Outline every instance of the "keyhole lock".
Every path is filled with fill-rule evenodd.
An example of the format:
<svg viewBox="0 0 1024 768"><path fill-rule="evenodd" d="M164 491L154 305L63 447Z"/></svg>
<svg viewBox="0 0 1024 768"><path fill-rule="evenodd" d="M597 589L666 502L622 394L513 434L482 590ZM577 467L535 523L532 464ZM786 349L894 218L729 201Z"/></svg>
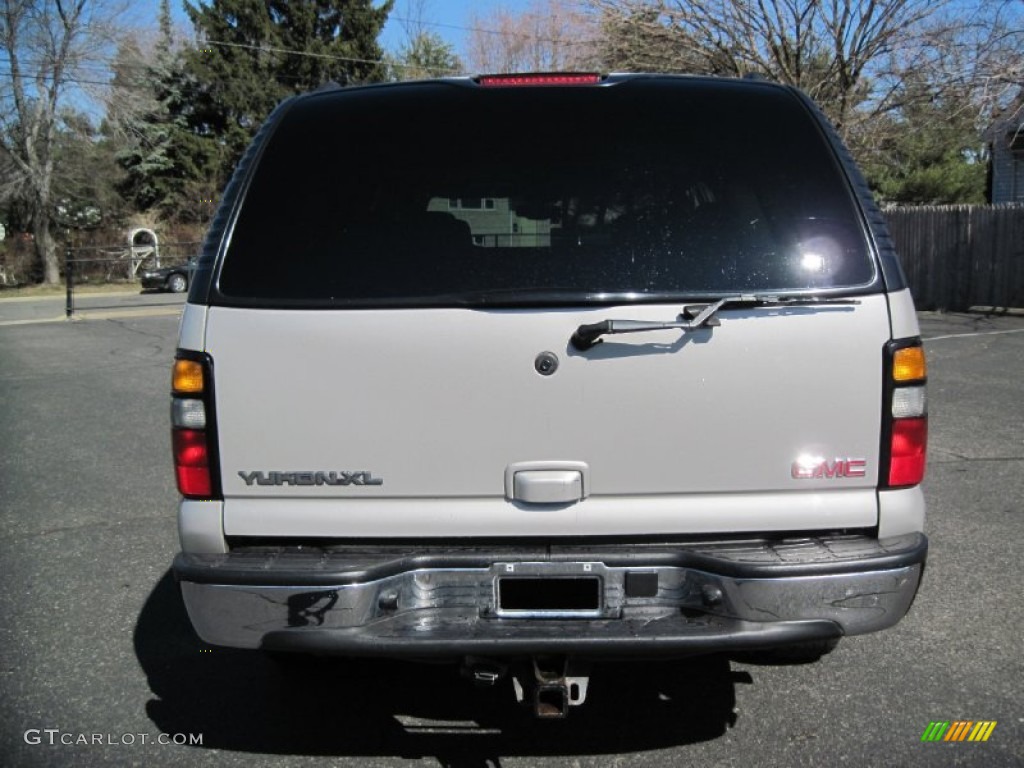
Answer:
<svg viewBox="0 0 1024 768"><path fill-rule="evenodd" d="M537 355L534 361L535 369L540 375L549 376L557 370L559 363L559 359L553 352L545 351Z"/></svg>

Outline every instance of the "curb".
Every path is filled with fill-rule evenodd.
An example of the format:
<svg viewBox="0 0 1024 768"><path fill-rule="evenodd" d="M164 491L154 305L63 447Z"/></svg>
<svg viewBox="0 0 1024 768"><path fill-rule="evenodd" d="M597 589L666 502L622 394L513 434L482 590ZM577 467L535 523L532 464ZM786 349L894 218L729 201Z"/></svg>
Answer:
<svg viewBox="0 0 1024 768"><path fill-rule="evenodd" d="M124 318L154 317L163 316L173 316L181 314L183 307L158 307L160 308L109 311L103 312L92 312L88 310L76 310L75 314L70 320L64 316L4 321L0 321L0 327L70 322L75 323L90 320L112 320Z"/></svg>
<svg viewBox="0 0 1024 768"><path fill-rule="evenodd" d="M66 301L66 294L64 293L50 295L34 296L20 296L4 297L0 292L0 303L8 302L13 303L20 303L34 301ZM75 298L114 297L135 296L140 295L140 291L95 292L81 291L75 290Z"/></svg>

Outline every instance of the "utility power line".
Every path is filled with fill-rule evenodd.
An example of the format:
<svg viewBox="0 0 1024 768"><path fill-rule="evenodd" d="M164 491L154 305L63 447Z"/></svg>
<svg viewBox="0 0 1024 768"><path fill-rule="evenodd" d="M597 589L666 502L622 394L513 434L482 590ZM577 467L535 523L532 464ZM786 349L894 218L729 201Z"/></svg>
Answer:
<svg viewBox="0 0 1024 768"><path fill-rule="evenodd" d="M203 40L195 43L196 47L211 45L264 51L295 56L343 61L355 63L380 64L388 63L386 59L372 59L349 57L277 47L222 41ZM475 26L467 26L438 22L425 21L398 16L390 16L393 20L427 26L499 36L506 36L509 32ZM602 38L571 40L522 33L518 30L515 35L520 38L563 45L587 45L601 42ZM108 59L97 59L93 62L86 62L78 65L73 69L84 69L98 71L110 71L117 63L116 56ZM123 63L116 65L122 69L149 69L151 65L144 63L134 64ZM21 59L26 66L34 67L45 62L41 59L32 59ZM546 20L553 17L541 17Z"/></svg>
<svg viewBox="0 0 1024 768"><path fill-rule="evenodd" d="M490 29L474 26L464 26L447 23L426 21L396 16L390 16L393 20L426 26L456 30L466 32L474 32L502 37L510 34L506 31ZM546 42L564 45L584 45L602 42L602 38L575 40L570 40L527 34L522 34L517 31L516 36L540 42ZM545 22L558 18L553 16L538 17L540 21Z"/></svg>

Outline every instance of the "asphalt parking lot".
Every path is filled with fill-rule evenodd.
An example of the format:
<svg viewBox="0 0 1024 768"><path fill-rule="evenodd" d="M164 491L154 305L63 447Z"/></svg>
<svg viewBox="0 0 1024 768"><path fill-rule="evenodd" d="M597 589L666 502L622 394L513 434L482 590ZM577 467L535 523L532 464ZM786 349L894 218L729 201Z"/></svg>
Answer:
<svg viewBox="0 0 1024 768"><path fill-rule="evenodd" d="M318 661L285 673L259 654L206 647L193 636L168 569L177 547L168 429L168 375L178 325L175 306L149 317L116 307L81 322L37 322L55 314L52 306L7 317L30 322L0 324L0 557L0 764L13 766L92 765L200 766L403 765L413 759L440 766L872 766L1024 766L1024 569L1018 568L1024 517L1024 318L923 314L922 329L930 362L929 565L916 605L894 630L846 640L818 664L772 667L726 659L605 667L595 670L587 703L559 724L532 721L515 707L510 690L476 690L447 667ZM998 723L985 743L922 743L921 733L934 720L990 720Z"/></svg>

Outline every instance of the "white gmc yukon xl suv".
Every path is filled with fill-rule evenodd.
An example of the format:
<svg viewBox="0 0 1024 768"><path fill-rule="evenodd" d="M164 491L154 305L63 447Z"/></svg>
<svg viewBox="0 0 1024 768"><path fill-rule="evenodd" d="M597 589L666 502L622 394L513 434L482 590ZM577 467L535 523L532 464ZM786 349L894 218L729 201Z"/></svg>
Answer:
<svg viewBox="0 0 1024 768"><path fill-rule="evenodd" d="M172 428L182 546L173 567L197 635L210 644L283 652L459 660L481 684L512 674L515 693L540 716L560 717L585 698L589 663L595 659L802 649L820 654L840 637L889 628L909 611L928 551L922 490L926 437L925 364L913 303L882 217L845 148L815 106L797 90L762 81L647 75L546 75L485 77L328 89L290 99L273 112L239 165L208 234L182 318L172 386Z"/></svg>

